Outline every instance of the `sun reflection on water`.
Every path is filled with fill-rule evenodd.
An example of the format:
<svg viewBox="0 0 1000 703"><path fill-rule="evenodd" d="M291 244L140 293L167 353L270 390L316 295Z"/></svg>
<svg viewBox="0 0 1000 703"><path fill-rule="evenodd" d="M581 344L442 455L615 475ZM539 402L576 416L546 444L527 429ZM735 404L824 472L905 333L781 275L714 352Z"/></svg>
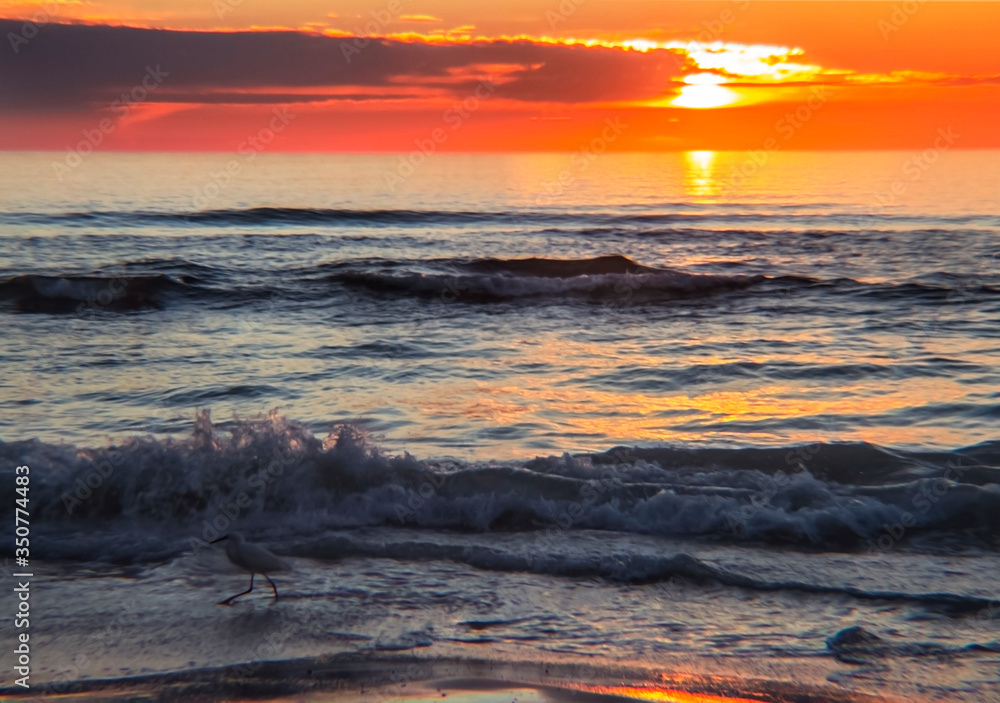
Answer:
<svg viewBox="0 0 1000 703"><path fill-rule="evenodd" d="M719 181L715 175L717 156L717 152L711 151L692 151L684 153L684 188L687 195L702 197L712 197L719 194Z"/></svg>

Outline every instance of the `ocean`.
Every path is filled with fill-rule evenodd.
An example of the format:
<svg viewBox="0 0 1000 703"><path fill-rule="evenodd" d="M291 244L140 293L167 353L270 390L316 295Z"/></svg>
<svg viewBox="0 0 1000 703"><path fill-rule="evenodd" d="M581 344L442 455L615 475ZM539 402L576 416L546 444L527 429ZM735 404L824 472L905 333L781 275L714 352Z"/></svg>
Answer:
<svg viewBox="0 0 1000 703"><path fill-rule="evenodd" d="M464 671L466 690L476 667L507 665L523 680L538 666L601 695L624 695L621 681L701 681L703 694L737 693L752 700L1000 700L1000 554L1000 152L920 152L378 155L93 153L66 173L59 153L5 153L0 176L0 358L0 480L13 488L16 465L30 466L33 682L52 693L188 684L233 697L249 679L270 695L301 695L325 675L386 663L369 684L383 696L404 695L404 684ZM214 603L245 586L245 577L209 541L237 529L293 563L293 573L275 576L282 597L271 605L268 586L225 610ZM14 504L2 506L4 544L14 544Z"/></svg>

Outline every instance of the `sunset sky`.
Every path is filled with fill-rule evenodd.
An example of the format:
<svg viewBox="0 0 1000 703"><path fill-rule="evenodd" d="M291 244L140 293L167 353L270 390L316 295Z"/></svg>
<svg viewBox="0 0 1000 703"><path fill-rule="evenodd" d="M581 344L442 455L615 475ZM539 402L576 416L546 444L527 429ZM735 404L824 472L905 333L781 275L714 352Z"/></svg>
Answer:
<svg viewBox="0 0 1000 703"><path fill-rule="evenodd" d="M574 150L603 136L608 150L931 148L941 130L952 130L955 148L1000 148L1000 55L995 34L1000 24L1000 2L818 2L602 0L521 0L506 2L423 0L342 1L188 0L51 0L47 2L0 2L0 145L2 149L67 149L86 139L105 150L235 150L249 138L264 137L273 151L410 151Z"/></svg>

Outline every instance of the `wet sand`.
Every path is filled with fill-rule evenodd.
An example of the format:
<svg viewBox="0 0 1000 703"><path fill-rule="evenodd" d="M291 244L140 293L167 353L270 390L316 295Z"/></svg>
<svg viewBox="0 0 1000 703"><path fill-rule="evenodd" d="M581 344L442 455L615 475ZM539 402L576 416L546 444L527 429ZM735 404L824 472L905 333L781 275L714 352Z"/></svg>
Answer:
<svg viewBox="0 0 1000 703"><path fill-rule="evenodd" d="M82 701L193 701L248 700L283 702L300 701L394 703L439 700L469 703L595 701L651 700L678 703L866 703L901 700L846 692L828 687L709 675L671 674L645 667L611 666L474 659L430 659L414 655L352 654L258 663L108 679L93 679L43 686L41 693L49 700ZM32 700L40 692L23 693L13 687L0 688L4 700Z"/></svg>

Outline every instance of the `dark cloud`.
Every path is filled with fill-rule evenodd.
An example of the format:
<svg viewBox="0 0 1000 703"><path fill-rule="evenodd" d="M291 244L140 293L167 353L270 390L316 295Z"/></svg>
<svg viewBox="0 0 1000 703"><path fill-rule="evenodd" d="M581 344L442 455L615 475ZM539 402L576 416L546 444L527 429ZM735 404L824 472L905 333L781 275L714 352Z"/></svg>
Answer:
<svg viewBox="0 0 1000 703"><path fill-rule="evenodd" d="M165 90L149 95L146 102L197 104L226 104L230 105L249 104L272 104L334 102L368 102L374 100L411 100L416 96L400 93L386 93L377 95L365 94L287 93L278 92L256 93L222 92L170 92Z"/></svg>
<svg viewBox="0 0 1000 703"><path fill-rule="evenodd" d="M398 99L400 87L413 83L460 97L470 93L490 66L506 66L492 75L502 79L501 93L506 99L571 103L638 99L663 95L679 72L678 57L666 51L644 53L606 48L590 48L519 41L493 41L462 44L409 42L328 37L288 31L250 32L202 32L155 30L106 26L53 24L41 27L29 41L0 50L0 110L8 112L57 112L105 106L140 84L150 66L170 75L148 99L159 101L235 102L241 91L258 91L244 102L285 102L291 99L320 99L323 88L369 88L385 88L386 95ZM22 31L23 23L0 20L0 36L5 44ZM289 97L298 89L309 89L310 96Z"/></svg>

